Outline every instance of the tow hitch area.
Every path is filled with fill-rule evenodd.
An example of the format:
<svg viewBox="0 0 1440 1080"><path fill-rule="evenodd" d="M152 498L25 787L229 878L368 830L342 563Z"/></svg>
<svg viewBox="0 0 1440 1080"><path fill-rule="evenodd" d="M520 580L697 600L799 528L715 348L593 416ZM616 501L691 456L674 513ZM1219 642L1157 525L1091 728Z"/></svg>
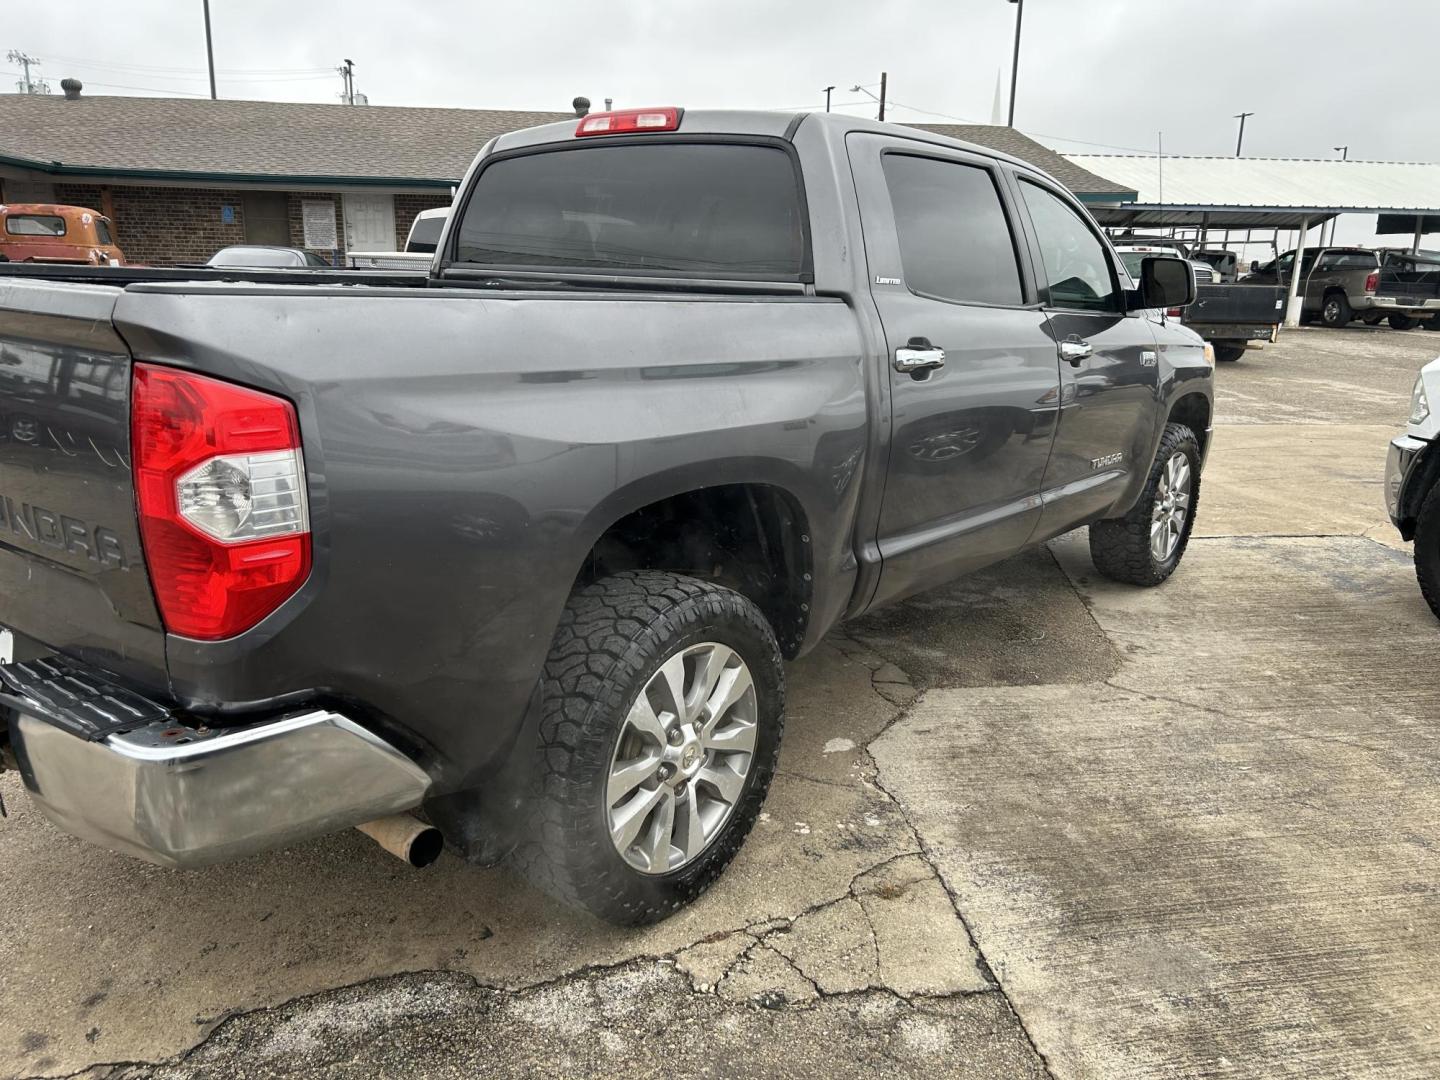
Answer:
<svg viewBox="0 0 1440 1080"><path fill-rule="evenodd" d="M31 799L57 827L97 844L163 865L188 867L241 857L419 807L429 787L429 774L386 742L341 714L322 708L294 711L236 726L206 727L70 661L52 657L0 667L0 706L6 709L16 762ZM426 859L439 837L421 835L394 841L408 860Z"/></svg>

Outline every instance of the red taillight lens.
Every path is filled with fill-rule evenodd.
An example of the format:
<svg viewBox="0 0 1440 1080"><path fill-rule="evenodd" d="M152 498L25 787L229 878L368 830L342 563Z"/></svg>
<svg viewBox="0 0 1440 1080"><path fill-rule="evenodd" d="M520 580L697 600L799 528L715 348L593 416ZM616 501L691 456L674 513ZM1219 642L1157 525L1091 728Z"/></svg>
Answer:
<svg viewBox="0 0 1440 1080"><path fill-rule="evenodd" d="M1182 313L1182 308L1177 307L1174 307L1167 309L1166 314L1168 317L1177 318L1181 317Z"/></svg>
<svg viewBox="0 0 1440 1080"><path fill-rule="evenodd" d="M1378 270L1370 273L1367 277L1365 284L1365 292L1373 292L1377 291L1380 275Z"/></svg>
<svg viewBox="0 0 1440 1080"><path fill-rule="evenodd" d="M591 113L582 119L575 131L575 136L613 135L637 133L674 131L678 129L680 121L680 110L675 107L658 107L644 109Z"/></svg>
<svg viewBox="0 0 1440 1080"><path fill-rule="evenodd" d="M163 622L168 632L208 641L230 637L252 627L294 593L309 573L311 557L307 499L297 417L293 406L283 398L173 369L137 363L133 371L132 444L136 496L145 558Z"/></svg>

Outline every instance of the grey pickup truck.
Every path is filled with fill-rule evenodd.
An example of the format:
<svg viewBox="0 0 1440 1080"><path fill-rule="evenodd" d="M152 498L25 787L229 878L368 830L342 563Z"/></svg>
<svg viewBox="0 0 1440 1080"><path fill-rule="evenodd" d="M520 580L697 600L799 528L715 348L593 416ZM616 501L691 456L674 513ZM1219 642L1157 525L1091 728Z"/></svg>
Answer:
<svg viewBox="0 0 1440 1080"><path fill-rule="evenodd" d="M1194 280L1183 260L1145 259L1136 286L1084 209L1056 182L1019 160L922 132L844 116L657 109L599 114L504 136L484 146L462 186L428 272L5 268L0 283L0 676L12 758L34 803L62 830L166 866L200 866L359 824L398 851L396 816L418 811L455 851L482 864L506 857L554 895L622 924L663 919L715 881L752 828L776 766L784 707L784 659L803 654L839 623L1085 524L1098 570L1141 587L1165 581L1186 550L1211 430L1213 357L1198 337L1157 313L1191 300Z"/></svg>

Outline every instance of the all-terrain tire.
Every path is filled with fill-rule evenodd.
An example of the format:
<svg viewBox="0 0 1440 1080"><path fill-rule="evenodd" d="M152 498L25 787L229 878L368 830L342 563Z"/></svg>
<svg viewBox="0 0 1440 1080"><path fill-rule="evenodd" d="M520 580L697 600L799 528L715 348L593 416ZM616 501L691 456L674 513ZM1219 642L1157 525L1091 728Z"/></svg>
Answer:
<svg viewBox="0 0 1440 1080"><path fill-rule="evenodd" d="M1171 422L1166 425L1143 492L1131 510L1122 517L1098 520L1089 526L1090 550L1095 567L1103 575L1117 581L1148 587L1160 584L1175 571L1188 544L1200 495L1200 450L1195 434L1187 425ZM1181 533L1173 551L1165 560L1156 560L1151 547L1151 531L1156 504L1159 499L1162 475L1167 464L1178 452L1187 456L1190 469L1190 498Z"/></svg>
<svg viewBox="0 0 1440 1080"><path fill-rule="evenodd" d="M674 573L629 570L576 589L565 607L543 672L536 770L527 823L514 859L527 878L554 897L617 924L639 925L664 919L703 893L729 865L756 821L775 769L783 729L784 677L781 655L771 626L754 603L728 588ZM714 641L737 651L750 670L756 695L756 742L745 782L724 825L699 855L670 873L648 874L628 865L612 841L607 822L606 792L611 766L628 711L664 661L688 646Z"/></svg>
<svg viewBox="0 0 1440 1080"><path fill-rule="evenodd" d="M1417 518L1413 546L1413 554L1417 578L1422 595L1436 617L1440 619L1440 484L1434 484L1426 495L1421 505Z"/></svg>

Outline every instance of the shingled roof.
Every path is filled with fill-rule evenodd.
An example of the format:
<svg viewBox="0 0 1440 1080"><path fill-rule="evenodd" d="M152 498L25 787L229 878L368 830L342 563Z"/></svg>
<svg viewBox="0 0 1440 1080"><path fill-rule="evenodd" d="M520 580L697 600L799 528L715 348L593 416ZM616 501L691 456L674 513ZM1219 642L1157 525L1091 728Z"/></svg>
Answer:
<svg viewBox="0 0 1440 1080"><path fill-rule="evenodd" d="M492 136L573 117L573 113L315 104L254 101L97 96L65 97L10 94L0 96L0 163L54 175L143 179L257 181L447 187L462 178L475 153ZM1004 151L1049 171L1082 197L1124 198L1127 190L1081 168L1012 128L982 125L914 125L925 130Z"/></svg>

